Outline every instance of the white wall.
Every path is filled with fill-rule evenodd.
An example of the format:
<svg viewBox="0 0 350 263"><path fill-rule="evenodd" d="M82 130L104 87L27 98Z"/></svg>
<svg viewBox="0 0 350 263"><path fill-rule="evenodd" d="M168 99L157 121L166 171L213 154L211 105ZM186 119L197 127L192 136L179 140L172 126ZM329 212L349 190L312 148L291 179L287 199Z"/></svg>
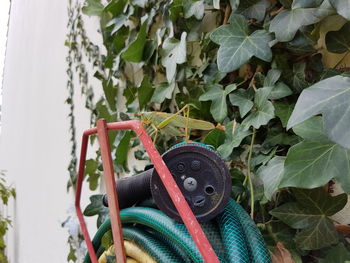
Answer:
<svg viewBox="0 0 350 263"><path fill-rule="evenodd" d="M59 263L65 262L68 253L67 240L67 230L62 228L60 224L67 216L66 210L73 202L73 197L66 194L66 185L68 178L67 166L69 162L69 154L70 148L67 116L68 112L68 107L64 102L67 96L65 71L67 66L65 60L67 50L64 44L67 31L67 1L57 0L12 0L4 76L2 115L2 130L0 138L0 169L7 170L8 181L14 183L18 196L12 208L14 215L14 227L9 237L9 255L11 263L42 263L46 262ZM77 110L76 115L78 124L77 131L79 144L81 131L89 127L89 115L81 105Z"/></svg>

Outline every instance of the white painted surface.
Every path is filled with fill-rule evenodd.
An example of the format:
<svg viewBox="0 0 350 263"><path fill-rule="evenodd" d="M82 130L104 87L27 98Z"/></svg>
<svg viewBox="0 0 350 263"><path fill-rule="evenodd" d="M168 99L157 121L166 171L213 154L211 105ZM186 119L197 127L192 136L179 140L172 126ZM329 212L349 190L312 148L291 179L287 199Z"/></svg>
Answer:
<svg viewBox="0 0 350 263"><path fill-rule="evenodd" d="M67 168L69 161L70 148L67 116L68 112L68 107L64 102L67 96L66 83L66 59L67 50L64 44L67 31L67 1L57 0L12 0L4 76L2 116L2 130L0 138L0 169L7 170L8 181L15 185L18 197L11 208L14 216L14 227L9 236L9 255L11 263L42 263L46 262L57 263L67 262L66 258L69 251L67 244L67 230L60 227L60 223L67 217L67 210L73 202L73 197L66 194L66 185L68 178ZM83 130L89 127L89 113L83 108L83 103L78 101L76 115L77 119L78 149L80 148L80 136ZM98 25L93 20L88 23ZM80 100L80 94L75 97Z"/></svg>

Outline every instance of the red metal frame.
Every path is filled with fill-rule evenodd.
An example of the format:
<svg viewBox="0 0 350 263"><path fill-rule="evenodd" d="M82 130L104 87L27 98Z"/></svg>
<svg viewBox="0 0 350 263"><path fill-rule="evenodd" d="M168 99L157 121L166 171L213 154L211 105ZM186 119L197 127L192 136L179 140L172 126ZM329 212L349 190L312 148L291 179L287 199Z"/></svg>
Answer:
<svg viewBox="0 0 350 263"><path fill-rule="evenodd" d="M84 174L87 148L89 136L97 133L99 140L101 150L101 154L108 198L109 208L117 262L126 262L125 253L123 246L123 240L117 195L109 143L108 134L108 130L133 130L137 135L144 146L170 197L181 217L186 227L198 248L205 262L210 263L219 263L219 260L203 231L172 176L149 136L145 130L141 122L137 121L127 121L111 123L106 123L105 120L97 120L97 127L87 130L83 133L80 159L78 175L76 186L76 195L75 206L77 214L92 263L99 263L91 241L80 205L81 193Z"/></svg>

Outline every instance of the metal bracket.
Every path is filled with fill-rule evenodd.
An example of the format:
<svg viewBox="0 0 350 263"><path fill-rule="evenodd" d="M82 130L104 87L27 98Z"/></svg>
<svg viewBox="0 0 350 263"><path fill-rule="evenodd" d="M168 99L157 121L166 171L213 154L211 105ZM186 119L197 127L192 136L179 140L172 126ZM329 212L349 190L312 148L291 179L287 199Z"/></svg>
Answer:
<svg viewBox="0 0 350 263"><path fill-rule="evenodd" d="M84 175L87 148L89 136L97 133L100 146L108 199L111 222L116 256L119 263L126 263L126 258L123 243L123 239L116 188L116 184L114 176L113 164L110 151L108 131L113 130L133 130L139 138L147 152L169 195L174 205L181 217L186 227L199 250L205 262L210 263L218 263L220 262L211 245L205 235L201 227L172 176L160 155L153 144L151 139L144 128L141 122L137 121L128 121L108 123L103 119L97 121L97 127L89 129L83 132L78 175L76 186L76 193L75 208L92 263L99 263L89 235L82 211L80 205L82 186Z"/></svg>

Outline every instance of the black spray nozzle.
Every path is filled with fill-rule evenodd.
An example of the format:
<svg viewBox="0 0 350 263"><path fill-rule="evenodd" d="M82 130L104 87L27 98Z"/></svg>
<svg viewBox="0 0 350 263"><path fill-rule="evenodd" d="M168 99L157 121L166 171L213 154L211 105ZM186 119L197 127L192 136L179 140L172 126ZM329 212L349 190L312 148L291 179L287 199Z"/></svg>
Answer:
<svg viewBox="0 0 350 263"><path fill-rule="evenodd" d="M117 194L118 198L119 208L122 209L133 206L141 200L147 199L151 197L150 182L153 171L153 168L145 171L137 175L117 180L116 184L117 186ZM104 205L108 207L108 200L107 195L104 195L102 200Z"/></svg>

